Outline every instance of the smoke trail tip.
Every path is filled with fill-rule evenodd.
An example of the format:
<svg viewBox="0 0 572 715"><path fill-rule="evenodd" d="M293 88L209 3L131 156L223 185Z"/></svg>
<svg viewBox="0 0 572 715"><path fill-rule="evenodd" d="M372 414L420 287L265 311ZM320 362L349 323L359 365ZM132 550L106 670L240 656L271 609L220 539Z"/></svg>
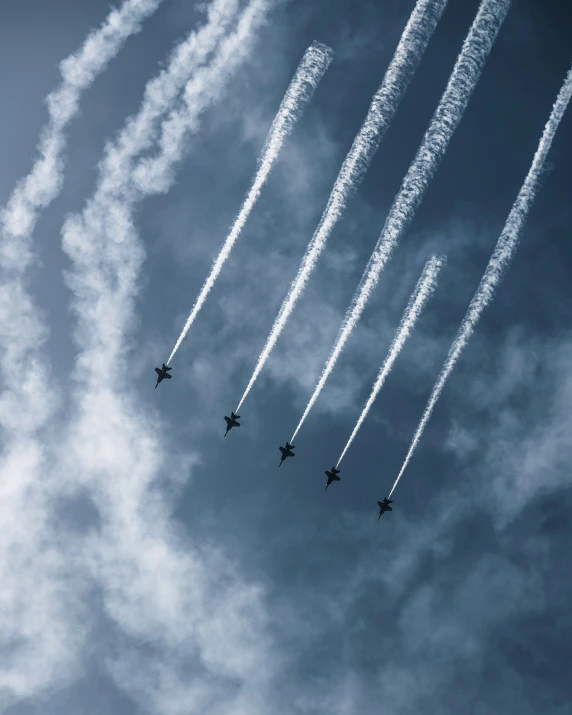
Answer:
<svg viewBox="0 0 572 715"><path fill-rule="evenodd" d="M334 56L334 50L327 45L319 41L314 40L306 52L308 53L312 51L320 52L327 59L328 63L332 61Z"/></svg>

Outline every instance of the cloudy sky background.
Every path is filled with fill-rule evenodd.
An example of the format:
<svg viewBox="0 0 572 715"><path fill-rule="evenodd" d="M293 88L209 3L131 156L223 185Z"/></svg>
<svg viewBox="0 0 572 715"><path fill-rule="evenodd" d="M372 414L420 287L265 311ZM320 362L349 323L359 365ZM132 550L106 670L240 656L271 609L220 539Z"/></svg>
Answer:
<svg viewBox="0 0 572 715"><path fill-rule="evenodd" d="M332 183L387 67L414 2L275 1L244 60L188 140L171 190L135 206L135 239L113 265L104 237L84 254L85 271L61 247L65 216L82 211L95 188L104 147L138 109L146 82L156 74L173 46L204 21L205 3L165 0L81 98L81 116L70 125L63 191L42 215L33 235L36 260L26 285L49 332L41 351L51 376L14 401L7 375L0 406L3 420L0 702L8 715L63 713L260 714L441 713L561 715L569 712L571 640L569 553L572 366L571 303L570 115L564 117L516 259L444 392L416 454L395 493L394 511L376 523L376 502L390 490L435 379L517 194L571 60L568 38L572 12L556 0L515 0L462 122L416 217L388 266L358 328L298 437L296 455L277 471L279 445L289 438L308 400L392 201L440 97L479 2L452 0L358 193L354 196L276 349L242 409L242 426L222 440L225 414L235 407L327 200ZM17 180L29 171L47 114L43 99L60 81L58 66L109 13L106 2L17 0L3 7L0 46L3 94L0 194L4 206ZM272 119L301 56L314 39L334 49L334 61L290 138L216 286L173 362L174 379L155 390L153 367L167 358L250 183ZM342 465L342 481L324 493L323 471L337 459L354 425L424 263L435 251L449 256L437 290ZM77 299L78 280L101 275L102 313ZM136 293L132 306L114 292L117 265L130 265ZM31 325L16 320L12 336L2 329L3 354ZM118 327L123 350L119 354L96 351ZM13 366L16 375L35 371L37 361Z"/></svg>

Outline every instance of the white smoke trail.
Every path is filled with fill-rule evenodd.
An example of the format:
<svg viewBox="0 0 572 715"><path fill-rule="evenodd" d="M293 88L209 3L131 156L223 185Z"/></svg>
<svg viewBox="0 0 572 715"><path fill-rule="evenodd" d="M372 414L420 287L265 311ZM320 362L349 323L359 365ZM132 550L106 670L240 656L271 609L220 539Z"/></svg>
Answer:
<svg viewBox="0 0 572 715"><path fill-rule="evenodd" d="M68 124L78 113L80 97L118 52L128 37L140 30L141 22L155 11L162 0L126 0L119 10L113 10L99 29L89 34L80 50L66 58L60 65L62 82L58 88L49 94L46 100L48 106L49 120L42 132L38 150L40 155L29 174L18 183L1 215L2 235L1 263L7 268L22 270L29 262L32 254L22 246L22 240L30 236L36 223L39 210L47 206L61 190L65 160L63 154L66 142L64 132Z"/></svg>
<svg viewBox="0 0 572 715"><path fill-rule="evenodd" d="M31 238L40 211L51 203L61 190L64 171L67 127L77 114L81 96L119 51L129 36L139 31L142 21L154 12L161 0L126 0L119 9L112 10L100 28L88 34L81 48L60 63L61 83L47 96L48 120L40 135L38 154L29 174L18 182L0 216L0 266L4 273L0 291L0 333L2 385L0 400L0 422L2 426L2 457L0 461L0 529L4 537L0 543L0 579L2 586L0 617L0 647L5 655L0 671L0 709L4 710L15 702L34 698L69 681L81 662L81 650L86 631L82 610L82 587L69 577L71 566L66 540L59 528L54 535L54 482L49 473L49 441L58 404L58 391L53 382L42 349L47 333L47 328L27 286L26 270L34 259Z"/></svg>
<svg viewBox="0 0 572 715"><path fill-rule="evenodd" d="M255 177L232 228L225 241L198 296L190 314L167 362L169 364L180 346L205 301L246 222L277 159L283 145L301 115L305 105L310 101L317 86L330 64L333 56L332 49L315 41L306 52L288 88L273 122L266 141Z"/></svg>
<svg viewBox="0 0 572 715"><path fill-rule="evenodd" d="M237 413L261 372L307 283L332 231L342 214L351 193L363 178L380 143L418 66L435 28L449 0L418 0L406 26L383 80L372 100L368 113L343 163L318 226L306 250L301 263L257 362L255 369L237 408Z"/></svg>
<svg viewBox="0 0 572 715"><path fill-rule="evenodd" d="M129 120L115 143L107 146L104 158L100 165L101 181L97 191L101 196L108 193L115 194L127 190L131 185L131 174L132 162L137 156L150 147L155 136L155 124L168 111L195 71L206 63L210 55L227 31L232 20L236 17L239 7L239 0L213 0L207 10L205 24L197 31L192 31L175 49L170 58L166 68L146 85L140 110L137 115Z"/></svg>
<svg viewBox="0 0 572 715"><path fill-rule="evenodd" d="M389 495L391 496L409 463L445 385L459 358L474 331L482 313L492 300L496 290L518 246L520 235L537 192L547 155L558 127L572 95L572 68L568 74L555 102L549 119L545 127L531 166L506 222L503 230L475 294L450 349L433 389L401 469Z"/></svg>
<svg viewBox="0 0 572 715"><path fill-rule="evenodd" d="M133 171L133 180L136 186L143 194L149 195L168 191L174 180L174 172L180 159L185 153L185 141L189 134L198 132L199 126L199 114L194 106L197 102L205 110L219 96L217 87L212 88L203 81L202 73L198 73L196 77L188 83L183 98L185 107L174 109L163 123L159 145L160 150L157 156L143 158ZM244 9L235 34L222 43L216 59L216 65L219 72L236 67L248 55L250 48L248 42L241 43L240 38L249 36L250 30L263 24L271 0L254 0Z"/></svg>
<svg viewBox="0 0 572 715"><path fill-rule="evenodd" d="M381 272L385 266L405 229L412 219L430 181L434 175L468 103L512 0L482 0L477 14L463 45L448 83L427 131L392 206L379 239L351 303L346 313L335 343L312 396L296 430L299 430L320 393L347 341L359 319L378 280Z"/></svg>
<svg viewBox="0 0 572 715"><path fill-rule="evenodd" d="M144 253L134 222L135 207L148 193L130 184L118 193L96 191L79 218L69 221L64 228L63 245L72 262L69 278L78 328L73 410L61 449L62 471L73 473L74 482L84 488L101 517L101 528L81 542L83 563L89 563L106 615L121 634L122 643L115 659L107 659L111 676L122 690L129 684L146 709L161 713L214 711L218 706L214 690L224 677L242 686L252 671L262 672L269 653L264 631L253 621L251 613L260 616L261 603L253 588L246 594L228 570L230 588L221 587L215 564L173 528L161 485L175 473L187 472L172 457L148 411L135 400L124 370L129 337L135 325L135 300L141 283L140 274ZM202 112L221 98L237 69L254 49L257 32L273 4L267 0L250 0L233 30L222 40L209 64L198 70L185 89L187 132L195 128ZM147 671L136 670L141 679L125 677L133 642L153 642L157 656ZM177 700L173 700L173 690L182 678L168 673L172 648L198 665L197 673L184 672L182 691L177 686ZM230 635L224 646L210 635L213 623ZM120 156L122 143L119 139L108 148L112 156L99 168L112 167L116 150ZM171 177L171 165L183 158L166 152L162 169ZM105 185L105 176L99 176L98 185ZM162 703L157 702L157 690L161 690ZM213 686L204 688L205 677ZM154 667L161 659L161 671ZM221 597L214 603L214 592Z"/></svg>
<svg viewBox="0 0 572 715"><path fill-rule="evenodd" d="M74 307L80 318L77 336L78 343L87 351L87 344L92 349L79 360L80 367L89 363L93 381L95 372L111 385L119 375L121 358L125 353L125 335L133 321L131 316L140 267L145 255L133 223L133 210L136 203L159 189L150 184L143 189L141 183L133 184L133 172L127 185L109 178L117 176L116 165L124 155L123 147L132 145L131 129L140 125L138 117L129 121L119 138L108 147L106 157L100 168L102 173L95 192L82 213L68 218L62 231L64 249L73 261L74 270L68 274L68 282L75 296ZM236 27L220 42L210 63L197 69L184 89L186 110L179 118L185 121L186 133L196 129L200 115L220 97L233 74L252 49L257 31L264 22L273 0L251 0L241 14ZM174 155L170 149L153 160L161 174L173 178L173 168L182 158L181 154ZM148 110L145 100L138 116L147 116Z"/></svg>
<svg viewBox="0 0 572 715"><path fill-rule="evenodd" d="M30 239L40 211L52 202L61 190L65 165L66 128L78 112L80 97L119 51L129 36L139 31L142 21L154 12L162 0L126 0L119 10L112 10L101 27L88 35L81 48L60 63L61 83L46 99L49 118L41 133L38 149L39 154L29 174L18 182L0 216L0 266L5 272L0 291L0 344L2 348L0 367L5 387L0 398L0 421L5 429L12 426L21 436L27 424L31 430L39 429L54 411L56 402L56 389L50 383L48 366L38 354L47 336L47 329L25 283L25 273L33 259Z"/></svg>
<svg viewBox="0 0 572 715"><path fill-rule="evenodd" d="M446 262L446 257L433 256L426 264L409 301L387 355L374 384L371 393L343 451L336 465L338 467L353 441L383 386L385 381L410 334L417 322L428 300L433 293L437 285L439 274Z"/></svg>

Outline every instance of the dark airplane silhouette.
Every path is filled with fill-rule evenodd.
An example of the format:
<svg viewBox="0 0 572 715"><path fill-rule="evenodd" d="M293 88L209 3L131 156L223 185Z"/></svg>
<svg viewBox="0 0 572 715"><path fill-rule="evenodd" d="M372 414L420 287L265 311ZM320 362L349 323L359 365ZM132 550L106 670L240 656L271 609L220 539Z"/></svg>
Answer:
<svg viewBox="0 0 572 715"><path fill-rule="evenodd" d="M168 371L172 370L172 368L167 366L163 363L161 368L155 368L155 372L156 372L158 376L156 384L155 389L162 380L166 378L170 380L172 376L168 374Z"/></svg>
<svg viewBox="0 0 572 715"><path fill-rule="evenodd" d="M392 500L388 499L389 498L384 498L383 502L379 501L377 502L380 509L380 512L377 520L379 520L383 513L387 511L392 511L392 507L388 505L392 503Z"/></svg>
<svg viewBox="0 0 572 715"><path fill-rule="evenodd" d="M279 464L280 467L282 463L287 457L294 457L295 455L292 450L295 449L295 445L290 445L287 441L285 447L280 446L279 448L282 454L281 460Z"/></svg>
<svg viewBox="0 0 572 715"><path fill-rule="evenodd" d="M230 430L231 429L236 426L241 426L237 419L240 419L240 416L235 414L234 412L231 412L231 417L229 418L228 416L224 416L224 418L227 424L227 428L225 433L224 435L225 437Z"/></svg>
<svg viewBox="0 0 572 715"><path fill-rule="evenodd" d="M341 470L339 470L334 467L333 466L331 472L327 470L326 469L325 474L327 477L327 483L325 489L326 490L327 490L331 483L335 481L339 481L342 479L337 475L339 474Z"/></svg>

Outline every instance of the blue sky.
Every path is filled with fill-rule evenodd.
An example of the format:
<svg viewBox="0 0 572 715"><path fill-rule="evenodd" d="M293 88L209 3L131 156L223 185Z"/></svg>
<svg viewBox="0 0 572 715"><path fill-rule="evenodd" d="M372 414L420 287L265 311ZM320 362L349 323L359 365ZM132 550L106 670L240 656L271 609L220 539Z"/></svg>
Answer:
<svg viewBox="0 0 572 715"><path fill-rule="evenodd" d="M570 115L564 115L515 259L457 366L395 495L394 511L376 523L376 502L390 491L444 358L510 211L571 60L567 32L572 15L560 1L515 0L446 156L296 443L296 456L277 469L280 444L290 437L312 392L400 183L421 141L479 4L476 0L451 0L363 182L351 200L271 357L241 410L242 426L223 439L225 415L235 408L326 202L334 180L389 62L414 3L337 0L274 1L221 76L222 85L184 140L169 189L116 207L119 219L96 229L98 211L73 225L96 191L104 149L138 110L146 86L189 32L204 26L208 3L163 0L80 97L80 113L68 126L62 189L39 215L30 239L34 257L22 280L4 262L0 309L2 352L0 516L3 524L0 702L7 715L50 715L63 712L234 715L458 712L562 715L568 712L572 582L568 572L572 374L571 295ZM106 2L20 0L3 8L0 49L3 93L0 198L5 206L18 180L30 171L47 114L44 98L60 83L59 66L110 13ZM154 367L166 360L247 191L276 110L305 50L315 39L333 48L334 60L296 126L204 308L173 361L173 379L154 390ZM324 493L323 471L336 461L357 419L424 263L435 252L449 256L440 283L342 465L342 481ZM157 155L158 132L143 156ZM184 107L179 95L168 110Z"/></svg>

